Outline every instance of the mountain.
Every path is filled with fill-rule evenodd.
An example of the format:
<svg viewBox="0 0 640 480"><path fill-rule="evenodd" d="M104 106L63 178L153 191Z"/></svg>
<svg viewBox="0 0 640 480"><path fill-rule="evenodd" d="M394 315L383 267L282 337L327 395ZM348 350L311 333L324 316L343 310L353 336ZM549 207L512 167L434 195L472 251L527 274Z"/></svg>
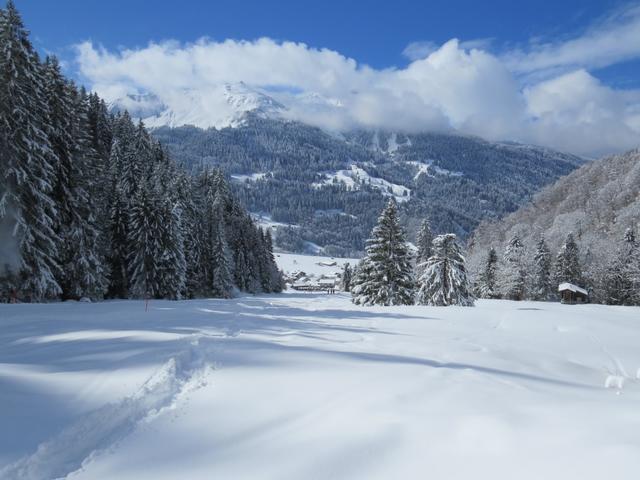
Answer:
<svg viewBox="0 0 640 480"><path fill-rule="evenodd" d="M487 141L453 132L408 134L377 130L327 131L292 119L300 112L313 116L329 115L344 107L338 101L315 93L259 89L241 82L224 84L205 90L184 90L173 95L164 95L164 102L152 95L130 95L111 103L112 110L128 110L135 118L140 118L187 168L197 169L204 165L219 165L232 179L236 194L263 224L277 229L276 242L282 248L297 251L323 252L334 255L356 255L362 252L366 238L385 202L392 197L400 204L404 222L412 236L423 218L429 218L436 232L454 232L465 238L485 219L497 219L525 204L535 192L583 164L585 159L535 146Z"/></svg>
<svg viewBox="0 0 640 480"><path fill-rule="evenodd" d="M638 232L640 228L640 149L588 163L535 195L531 202L497 222L485 222L474 233L469 254L470 267L477 270L488 249L493 246L500 252L508 240L518 234L530 253L542 233L553 252L557 252L568 233L573 232L581 252L583 264L590 269L593 277L602 277L596 273L605 269L617 252L627 228L633 227Z"/></svg>
<svg viewBox="0 0 640 480"><path fill-rule="evenodd" d="M236 195L264 224L277 228L276 241L283 248L298 251L323 251L332 255L353 255L361 253L368 234L387 199L393 196L401 205L401 214L412 236L423 218L429 217L436 232L455 232L465 238L484 218L498 218L517 209L542 187L569 173L585 161L581 158L538 147L485 141L479 138L449 133L402 134L391 132L358 131L343 133L328 132L302 123L269 117L259 112L248 112L235 127L201 129L193 126L155 128L152 132L186 168L197 169L204 164L221 166L232 178Z"/></svg>
<svg viewBox="0 0 640 480"><path fill-rule="evenodd" d="M279 118L287 108L270 96L257 89L250 87L243 82L236 83L226 83L205 89L194 90L185 89L174 95L168 95L167 103L163 103L156 95L147 94L128 95L111 102L110 107L112 111L119 111L128 110L132 117L140 119L150 128L165 127L178 127L186 125L190 125L202 128L213 128L236 127L244 123L246 113L250 112L255 116L266 118Z"/></svg>

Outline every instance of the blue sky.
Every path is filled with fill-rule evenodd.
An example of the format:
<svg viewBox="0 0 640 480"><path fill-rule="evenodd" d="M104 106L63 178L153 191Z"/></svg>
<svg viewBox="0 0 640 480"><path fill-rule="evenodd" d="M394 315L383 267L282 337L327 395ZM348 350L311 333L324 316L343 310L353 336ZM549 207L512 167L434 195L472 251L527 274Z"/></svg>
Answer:
<svg viewBox="0 0 640 480"><path fill-rule="evenodd" d="M110 49L145 46L148 42L172 39L189 42L205 36L219 41L230 38L248 40L264 37L302 42L312 47L332 49L373 67L382 68L406 64L408 60L402 53L409 43L429 41L440 44L454 37L466 41L484 39L492 49L499 50L526 43L531 39L547 40L577 34L612 11L629 3L616 0L564 0L543 2L508 0L433 0L429 1L407 0L305 1L285 0L201 1L185 0L180 2L129 0L65 0L57 3L47 0L26 1L16 0L25 20L36 36L40 48L68 57L69 47L82 41L91 40ZM595 71L598 77L614 84L629 86L640 84L640 62L634 61Z"/></svg>
<svg viewBox="0 0 640 480"><path fill-rule="evenodd" d="M15 0L40 50L57 53L65 62L68 72L109 98L127 92L152 92L168 103L177 89L207 89L213 82L241 80L258 87L274 87L287 91L318 93L349 111L349 118L339 121L386 127L382 118L398 117L398 113L379 106L390 101L401 104L405 123L430 128L444 123L458 129L490 138L531 141L592 155L613 150L616 145L631 146L640 128L640 3L611 0L563 0L544 2L446 0L344 1L217 1L65 0L60 2ZM358 90L372 97L353 105L346 93ZM624 115L598 143L593 134ZM418 98L424 114L406 111ZM157 80L146 78L156 66ZM486 119L480 114L496 104ZM261 38L270 39L268 45L255 41ZM391 70L397 73L392 80L387 72Z"/></svg>

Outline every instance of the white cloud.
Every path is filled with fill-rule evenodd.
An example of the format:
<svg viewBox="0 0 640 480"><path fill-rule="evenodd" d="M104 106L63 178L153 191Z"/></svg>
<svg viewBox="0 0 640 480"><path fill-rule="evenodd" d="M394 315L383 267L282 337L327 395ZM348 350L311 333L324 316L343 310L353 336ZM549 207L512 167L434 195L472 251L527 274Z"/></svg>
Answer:
<svg viewBox="0 0 640 480"><path fill-rule="evenodd" d="M88 42L78 46L78 62L81 74L93 88L109 101L128 93L153 92L168 106L181 107L186 94L199 96L201 104L216 105L212 92L222 83L243 81L252 87L273 86L267 93L289 107L289 117L330 129L369 127L415 131L453 128L490 139L533 142L580 154L595 155L632 148L640 143L640 92L614 89L602 84L584 68L627 59L640 53L639 15L636 10L628 9L590 29L581 37L561 43L541 45L498 56L487 51L490 39L461 42L454 39L439 47L427 41L409 45L404 53L414 60L404 68L373 69L331 50L311 48L302 43L280 42L265 38L254 41L214 41L204 38L190 45L173 42L155 43L136 50L107 51ZM207 111L215 116L217 109L213 107ZM523 84L522 73L527 73L527 82ZM535 82L530 80L543 71Z"/></svg>
<svg viewBox="0 0 640 480"><path fill-rule="evenodd" d="M603 68L624 61L640 57L640 5L634 4L618 11L592 26L580 36L563 41L542 43L533 45L526 50L516 50L508 53L503 57L506 63L514 72L528 73L565 68Z"/></svg>
<svg viewBox="0 0 640 480"><path fill-rule="evenodd" d="M402 53L405 57L412 61L421 59L425 58L439 48L438 44L432 41L416 41L408 44L405 48Z"/></svg>
<svg viewBox="0 0 640 480"><path fill-rule="evenodd" d="M640 145L640 91L616 91L604 85L585 70L577 70L526 89L524 93L530 115L535 120L530 131L532 137L539 143L564 146L567 150L581 152L595 156L630 148Z"/></svg>

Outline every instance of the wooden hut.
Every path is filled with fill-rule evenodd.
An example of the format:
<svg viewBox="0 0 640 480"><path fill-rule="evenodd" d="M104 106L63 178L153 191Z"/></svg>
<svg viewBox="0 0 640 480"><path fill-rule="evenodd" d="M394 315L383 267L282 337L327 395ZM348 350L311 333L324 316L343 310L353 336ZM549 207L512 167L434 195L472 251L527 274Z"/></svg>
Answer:
<svg viewBox="0 0 640 480"><path fill-rule="evenodd" d="M558 285L558 291L560 295L561 302L565 304L573 304L588 303L589 297L588 292L584 289L578 286L571 283L566 282Z"/></svg>

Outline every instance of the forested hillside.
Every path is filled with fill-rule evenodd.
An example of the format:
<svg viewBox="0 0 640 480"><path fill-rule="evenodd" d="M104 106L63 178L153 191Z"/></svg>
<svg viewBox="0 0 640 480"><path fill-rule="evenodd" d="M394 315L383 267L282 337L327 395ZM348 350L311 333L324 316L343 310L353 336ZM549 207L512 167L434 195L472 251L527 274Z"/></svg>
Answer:
<svg viewBox="0 0 640 480"><path fill-rule="evenodd" d="M293 226L278 229L277 240L281 247L301 251L308 247L308 242L322 246L327 254L356 255L363 251L365 240L387 198L393 196L401 205L401 215L412 239L422 218L429 218L436 233L453 232L464 238L485 218L498 218L518 208L543 186L568 173L584 162L581 158L533 146L488 142L478 138L451 134L403 134L363 131L341 134L331 134L311 126L248 114L240 127L206 130L190 127L153 129L153 135L169 148L175 158L189 169L213 164L235 178L232 188L251 212L262 214L274 222Z"/></svg>
<svg viewBox="0 0 640 480"><path fill-rule="evenodd" d="M471 241L470 262L477 277L483 273L489 248L494 247L500 258L517 237L521 243L523 268L527 272L535 270L536 254L540 252L540 242L542 237L554 260L556 252L561 253L567 242L567 235L572 234L577 250L578 271L575 279L591 291L593 300L611 303L628 303L634 300L624 300L624 291L640 287L640 264L637 235L640 229L640 149L589 163L545 189L534 197L532 202L499 222L486 222L478 228Z"/></svg>
<svg viewBox="0 0 640 480"><path fill-rule="evenodd" d="M0 296L8 300L99 299L105 297L176 298L204 296L230 297L235 289L256 292L280 291L282 281L273 258L270 233L259 229L232 195L222 174L209 168L189 173L178 167L161 145L150 136L142 123L135 125L127 113L113 116L98 96L86 92L64 77L54 56L41 61L12 1L0 13L0 193Z"/></svg>

